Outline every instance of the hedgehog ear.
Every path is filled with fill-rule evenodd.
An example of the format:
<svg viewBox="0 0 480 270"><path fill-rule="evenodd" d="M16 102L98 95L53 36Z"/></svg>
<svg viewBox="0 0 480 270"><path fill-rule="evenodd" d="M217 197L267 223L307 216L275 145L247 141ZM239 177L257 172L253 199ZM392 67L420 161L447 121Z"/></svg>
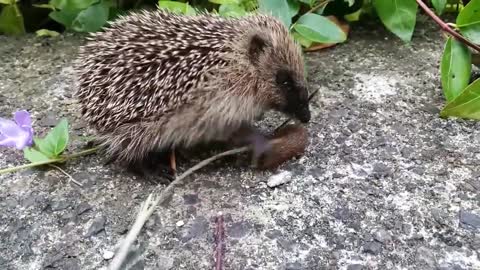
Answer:
<svg viewBox="0 0 480 270"><path fill-rule="evenodd" d="M248 45L248 56L250 60L254 63L256 63L257 62L259 57L265 50L269 45L269 41L262 37L258 34L253 34L250 38Z"/></svg>

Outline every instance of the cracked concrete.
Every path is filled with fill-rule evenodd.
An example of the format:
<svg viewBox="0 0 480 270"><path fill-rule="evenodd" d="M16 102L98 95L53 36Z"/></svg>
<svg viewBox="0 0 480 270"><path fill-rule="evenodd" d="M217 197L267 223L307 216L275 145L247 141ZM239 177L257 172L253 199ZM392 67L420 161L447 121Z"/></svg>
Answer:
<svg viewBox="0 0 480 270"><path fill-rule="evenodd" d="M438 65L443 46L441 36L433 24L426 23L416 30L412 44L407 46L385 31L371 25L355 26L347 43L328 50L307 54L310 87L321 91L312 104L312 122L309 126L310 145L305 156L287 163L277 172L258 172L230 161L217 162L191 176L188 184L180 187L167 205L156 210L136 242L138 258L133 269L213 269L214 219L219 211L225 214L226 236L225 269L480 269L480 123L472 121L439 118L438 113L443 104ZM27 170L0 176L0 269L106 269L116 245L129 229L141 204L155 186L136 178L113 165L103 166L101 156L94 155L66 163L61 167L84 185L81 189L57 171L44 169ZM83 39L77 35L67 35L47 40L30 36L18 38L0 37L0 116L9 117L16 109L27 109L34 115L36 132L41 133L56 123L60 117L67 117L71 123L73 144L67 150L72 151L84 146L83 136L89 135L72 98L72 60ZM24 163L21 153L3 147L0 151L0 168ZM272 174L288 171L292 181L274 188L267 187L267 182ZM268 117L262 124L271 129L283 120L276 117ZM182 172L200 159L195 157L179 165Z"/></svg>

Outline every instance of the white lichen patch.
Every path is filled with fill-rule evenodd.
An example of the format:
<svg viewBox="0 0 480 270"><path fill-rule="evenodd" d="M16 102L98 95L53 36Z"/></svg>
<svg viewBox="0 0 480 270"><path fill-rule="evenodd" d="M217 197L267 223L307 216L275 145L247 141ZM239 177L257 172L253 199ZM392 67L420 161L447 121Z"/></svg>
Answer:
<svg viewBox="0 0 480 270"><path fill-rule="evenodd" d="M393 77L380 74L356 74L355 77L356 81L354 90L352 91L354 95L366 101L377 103L383 103L387 97L395 95L397 92L397 86L398 80Z"/></svg>

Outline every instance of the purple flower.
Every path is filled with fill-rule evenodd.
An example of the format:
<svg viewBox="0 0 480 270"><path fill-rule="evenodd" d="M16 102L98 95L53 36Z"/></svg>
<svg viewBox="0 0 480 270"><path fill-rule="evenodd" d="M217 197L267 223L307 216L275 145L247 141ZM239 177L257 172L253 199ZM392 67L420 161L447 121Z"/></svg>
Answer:
<svg viewBox="0 0 480 270"><path fill-rule="evenodd" d="M31 125L31 121L30 114L24 110L20 110L22 111L17 111L14 115L15 122L11 120L0 118L0 146L12 147L16 147L17 149L21 150L27 146L31 146L33 143L33 129Z"/></svg>

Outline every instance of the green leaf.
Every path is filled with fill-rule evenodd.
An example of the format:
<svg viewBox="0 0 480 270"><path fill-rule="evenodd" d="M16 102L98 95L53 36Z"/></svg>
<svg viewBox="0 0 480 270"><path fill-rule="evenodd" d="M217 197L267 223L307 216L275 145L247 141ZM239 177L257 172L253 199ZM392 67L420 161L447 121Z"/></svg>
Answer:
<svg viewBox="0 0 480 270"><path fill-rule="evenodd" d="M4 6L0 14L0 32L9 35L20 35L25 33L25 30L23 17L17 5L13 4L14 5L10 5Z"/></svg>
<svg viewBox="0 0 480 270"><path fill-rule="evenodd" d="M57 11L53 11L49 13L49 17L55 21L63 25L68 29L71 29L74 21L77 17L81 10L74 10L62 9L64 10Z"/></svg>
<svg viewBox="0 0 480 270"><path fill-rule="evenodd" d="M297 40L303 47L307 48L311 46L313 42L310 40L304 37L299 33L295 31L292 34L295 40Z"/></svg>
<svg viewBox="0 0 480 270"><path fill-rule="evenodd" d="M297 15L300 9L300 3L296 0L287 0L287 1L289 8L289 14L290 18L292 18Z"/></svg>
<svg viewBox="0 0 480 270"><path fill-rule="evenodd" d="M312 41L320 43L335 43L344 42L346 39L346 35L343 30L330 20L323 16L316 14L311 13L307 13L300 17L294 26L294 29L304 37Z"/></svg>
<svg viewBox="0 0 480 270"><path fill-rule="evenodd" d="M0 0L0 4L10 5L14 5L16 2L16 0Z"/></svg>
<svg viewBox="0 0 480 270"><path fill-rule="evenodd" d="M246 13L245 9L241 6L236 4L222 4L219 8L219 13L221 16L228 17L240 17L245 15Z"/></svg>
<svg viewBox="0 0 480 270"><path fill-rule="evenodd" d="M54 37L59 36L59 33L55 31L53 31L46 29L40 29L35 32L37 36L45 36Z"/></svg>
<svg viewBox="0 0 480 270"><path fill-rule="evenodd" d="M440 113L441 117L446 117L450 116L463 118L480 120L480 79L477 79L471 84L455 99L446 106Z"/></svg>
<svg viewBox="0 0 480 270"><path fill-rule="evenodd" d="M291 17L292 12L287 0L261 0L263 1L259 1L259 10L263 13L269 14L274 16L284 23L284 25L288 28L289 28L292 22Z"/></svg>
<svg viewBox="0 0 480 270"><path fill-rule="evenodd" d="M432 0L432 4L434 7L437 13L437 14L441 15L443 12L446 6L447 2L447 0Z"/></svg>
<svg viewBox="0 0 480 270"><path fill-rule="evenodd" d="M58 157L65 149L68 143L69 138L68 127L68 122L66 119L62 119L43 139L36 139L35 144L42 153L51 158Z"/></svg>
<svg viewBox="0 0 480 270"><path fill-rule="evenodd" d="M109 9L107 5L102 0L102 2L91 6L84 10L80 12L72 23L72 29L79 32L94 32L100 30L104 26L108 19L109 13Z"/></svg>
<svg viewBox="0 0 480 270"><path fill-rule="evenodd" d="M32 163L47 161L51 159L45 155L41 152L33 148L29 147L23 149L25 158Z"/></svg>
<svg viewBox="0 0 480 270"><path fill-rule="evenodd" d="M396 35L401 39L406 42L410 41L412 37L416 22L416 15L418 6L415 0L374 0L373 5L381 20L386 27L388 29Z"/></svg>
<svg viewBox="0 0 480 270"><path fill-rule="evenodd" d="M100 0L51 0L49 4L53 6L58 9L70 9L68 10L81 9L79 10L85 9L91 6L100 2Z"/></svg>
<svg viewBox="0 0 480 270"><path fill-rule="evenodd" d="M471 0L461 11L458 16L456 22L457 26L459 27L462 34L467 38L474 43L480 44L480 0Z"/></svg>
<svg viewBox="0 0 480 270"><path fill-rule="evenodd" d="M165 9L171 11L172 13L176 13L188 15L194 15L196 14L195 9L191 7L188 3L177 2L173 1L162 1L162 0L158 2L158 7L161 9Z"/></svg>
<svg viewBox="0 0 480 270"><path fill-rule="evenodd" d="M471 74L471 52L463 44L454 39L449 38L446 43L441 62L441 79L443 91L448 102L456 98L465 88L469 82Z"/></svg>
<svg viewBox="0 0 480 270"><path fill-rule="evenodd" d="M209 0L209 2L222 5L231 4L235 5L239 5L241 2L241 0Z"/></svg>

